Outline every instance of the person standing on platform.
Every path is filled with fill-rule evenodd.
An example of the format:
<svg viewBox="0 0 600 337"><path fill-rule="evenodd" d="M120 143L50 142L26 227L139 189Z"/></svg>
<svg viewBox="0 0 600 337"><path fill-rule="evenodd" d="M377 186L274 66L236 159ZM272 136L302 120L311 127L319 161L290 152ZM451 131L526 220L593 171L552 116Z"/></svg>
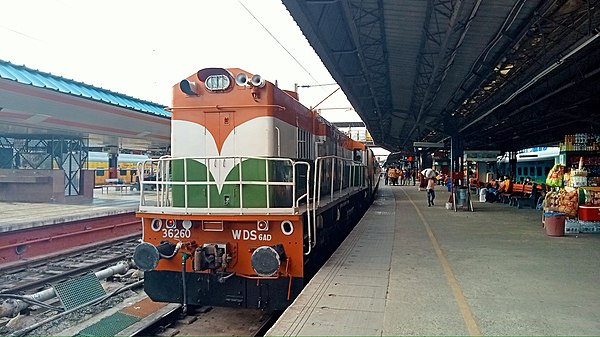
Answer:
<svg viewBox="0 0 600 337"><path fill-rule="evenodd" d="M393 165L388 171L388 177L389 185L396 185L398 176L397 175L396 169Z"/></svg>
<svg viewBox="0 0 600 337"><path fill-rule="evenodd" d="M389 177L389 172L391 168L388 166L386 169L385 173L384 174L385 176L384 177L385 185L388 185Z"/></svg>
<svg viewBox="0 0 600 337"><path fill-rule="evenodd" d="M433 204L434 206L435 192L435 188L436 182L435 178L429 178L427 184L426 188L427 194L428 203L428 207L431 207Z"/></svg>

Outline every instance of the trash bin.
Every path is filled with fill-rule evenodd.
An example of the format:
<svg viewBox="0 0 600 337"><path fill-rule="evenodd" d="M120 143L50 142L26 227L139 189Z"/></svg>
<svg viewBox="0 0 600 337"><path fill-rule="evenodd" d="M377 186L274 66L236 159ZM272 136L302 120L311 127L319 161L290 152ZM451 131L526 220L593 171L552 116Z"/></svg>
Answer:
<svg viewBox="0 0 600 337"><path fill-rule="evenodd" d="M544 212L545 222L546 235L550 236L564 236L566 214L561 212Z"/></svg>
<svg viewBox="0 0 600 337"><path fill-rule="evenodd" d="M467 205L468 192L468 188L464 186L460 186L457 191L457 206L463 206Z"/></svg>

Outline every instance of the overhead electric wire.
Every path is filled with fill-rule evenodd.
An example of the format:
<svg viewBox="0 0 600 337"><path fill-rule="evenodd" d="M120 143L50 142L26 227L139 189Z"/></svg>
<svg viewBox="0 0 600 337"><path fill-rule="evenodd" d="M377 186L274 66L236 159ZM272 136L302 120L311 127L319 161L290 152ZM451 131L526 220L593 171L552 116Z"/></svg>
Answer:
<svg viewBox="0 0 600 337"><path fill-rule="evenodd" d="M306 73L318 84L320 84L319 82L301 63L280 41L271 33L267 27L265 27L259 19L240 1L242 0L238 0L238 2L256 21L275 41L279 44Z"/></svg>
<svg viewBox="0 0 600 337"><path fill-rule="evenodd" d="M46 41L43 41L33 36L26 34L22 32L3 25L0 25L0 29L1 28L5 29L11 32L22 36L36 41L44 43Z"/></svg>
<svg viewBox="0 0 600 337"><path fill-rule="evenodd" d="M317 87L328 86L339 85L336 83L328 83L326 84L305 85L298 85L299 88L306 88Z"/></svg>

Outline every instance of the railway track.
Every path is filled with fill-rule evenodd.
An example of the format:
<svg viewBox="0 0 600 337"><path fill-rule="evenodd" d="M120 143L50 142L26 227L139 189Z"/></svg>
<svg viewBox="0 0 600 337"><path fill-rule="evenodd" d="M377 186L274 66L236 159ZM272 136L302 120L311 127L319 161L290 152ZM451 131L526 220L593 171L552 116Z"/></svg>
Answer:
<svg viewBox="0 0 600 337"><path fill-rule="evenodd" d="M133 251L139 240L139 234L134 234L111 241L107 241L94 245L88 245L55 253L47 256L12 264L8 266L0 266L0 294L7 294L26 293L36 291L48 284L56 283L75 276L82 275L92 270L98 270L121 261L131 258Z"/></svg>
<svg viewBox="0 0 600 337"><path fill-rule="evenodd" d="M258 309L227 308L225 307L202 307L192 308L188 307L188 315L181 317L182 310L181 306L177 306L168 311L163 315L149 319L141 323L145 325L134 332L126 335L137 336L263 336L266 331L274 324L275 320L279 317L280 313L268 312Z"/></svg>
<svg viewBox="0 0 600 337"><path fill-rule="evenodd" d="M4 300L1 296L9 294L29 295L46 291L49 284L55 285L67 280L72 280L129 259L139 241L139 228L131 234L122 236L114 240L78 246L68 245L68 249L60 249L44 253L44 249L35 248L27 251L29 253L36 251L40 254L29 254L24 259L24 254L18 254L18 259L10 259L0 256L0 303ZM164 313L152 315L142 320L126 334L130 336L159 336L242 335L261 336L271 326L278 315L259 310L231 308L188 308L188 315L182 317L181 305L170 304L165 306ZM13 320L9 317L0 318L0 334L26 335L30 333L45 335L58 334L63 335L70 330L75 331L72 335L77 335L78 326L85 325L90 316L102 316L108 310L144 295L140 287L142 281L137 281L135 287L112 298L107 298L107 302L91 305L88 309L78 308L61 313L34 305L28 315L20 315L23 320L18 328L8 328ZM44 230L33 236L33 240L7 244L8 240L0 241L0 252L10 250L25 246L30 247L39 243L47 244L57 240L70 238L71 242L81 242L77 237L77 233L61 234L56 239L56 229L46 228L51 234L43 234ZM57 297L44 302L52 307L61 307L61 302ZM104 286L110 283L109 288L120 288L124 283L103 282ZM113 223L113 228L123 228L122 220L116 227ZM84 229L81 235L90 236ZM36 326L35 330L29 331L28 327ZM98 229L91 232L101 232L106 229ZM106 224L104 228L110 228L111 224ZM61 243L58 247L64 248L65 244ZM136 304L137 310L141 306Z"/></svg>
<svg viewBox="0 0 600 337"><path fill-rule="evenodd" d="M120 273L127 271L127 263L122 263L131 259L135 247L139 242L140 234L135 233L94 243L57 251L44 255L3 264L0 264L0 331L0 335L7 334L42 321L48 320L52 321L54 316L59 316L60 311L68 309L57 291L57 286L66 288L67 295L78 297L77 293L99 293L80 285L79 279L88 280L95 272L99 279L104 279L115 272ZM123 277L123 281L130 280L133 270ZM24 310L28 313L12 318L16 313ZM74 283L78 289L70 290L69 282ZM118 288L123 284L115 283L108 288ZM103 310L101 305L92 310L99 312ZM14 321L18 328L14 329L10 326ZM98 275L100 269L105 271Z"/></svg>

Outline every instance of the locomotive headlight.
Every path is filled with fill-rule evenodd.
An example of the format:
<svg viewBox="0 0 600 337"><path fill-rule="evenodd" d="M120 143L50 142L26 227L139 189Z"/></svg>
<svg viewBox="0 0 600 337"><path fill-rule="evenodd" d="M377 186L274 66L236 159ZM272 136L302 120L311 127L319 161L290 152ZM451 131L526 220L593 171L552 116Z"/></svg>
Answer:
<svg viewBox="0 0 600 337"><path fill-rule="evenodd" d="M256 249L253 253L251 257L251 264L253 269L257 275L262 276L271 276L277 273L279 269L280 265L282 259L285 259L285 254L284 249L282 244L278 244L273 246L262 246Z"/></svg>
<svg viewBox="0 0 600 337"><path fill-rule="evenodd" d="M151 229L156 232L161 230L162 226L162 219L160 219L156 218L152 220L151 225Z"/></svg>
<svg viewBox="0 0 600 337"><path fill-rule="evenodd" d="M285 220L281 222L281 229L283 234L287 236L291 235L293 233L294 229L293 224L292 222L288 220Z"/></svg>
<svg viewBox="0 0 600 337"><path fill-rule="evenodd" d="M182 225L184 229L188 229L188 230L192 228L192 224L193 225L191 220L187 220L187 219L182 221Z"/></svg>
<svg viewBox="0 0 600 337"><path fill-rule="evenodd" d="M208 90L213 91L222 91L228 89L230 86L231 82L230 78L226 75L220 74L215 74L217 75L212 75L208 76L205 80L205 85Z"/></svg>
<svg viewBox="0 0 600 337"><path fill-rule="evenodd" d="M269 229L269 224L268 220L261 220L257 221L257 230L260 231L268 231Z"/></svg>

